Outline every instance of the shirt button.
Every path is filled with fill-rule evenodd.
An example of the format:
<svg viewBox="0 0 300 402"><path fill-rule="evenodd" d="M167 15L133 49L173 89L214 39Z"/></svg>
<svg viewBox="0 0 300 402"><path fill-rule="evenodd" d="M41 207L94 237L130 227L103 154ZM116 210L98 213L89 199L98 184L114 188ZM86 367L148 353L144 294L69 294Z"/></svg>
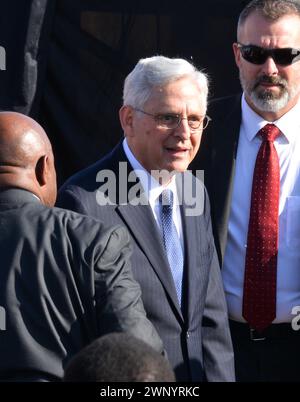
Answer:
<svg viewBox="0 0 300 402"><path fill-rule="evenodd" d="M186 338L189 338L190 336L190 332L188 330L186 333Z"/></svg>

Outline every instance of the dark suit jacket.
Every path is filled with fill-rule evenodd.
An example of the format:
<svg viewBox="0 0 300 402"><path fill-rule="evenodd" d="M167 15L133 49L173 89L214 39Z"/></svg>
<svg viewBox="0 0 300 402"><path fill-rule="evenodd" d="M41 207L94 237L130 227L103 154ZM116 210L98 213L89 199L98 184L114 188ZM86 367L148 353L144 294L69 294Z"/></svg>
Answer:
<svg viewBox="0 0 300 402"><path fill-rule="evenodd" d="M235 170L235 166L239 135L241 120L241 95L237 95L216 100L209 106L208 115L213 119L203 134L199 151L191 166L191 170L204 170L204 182L208 191L211 204L211 213L213 225L213 230L215 241L220 263L222 266L227 238L228 226Z"/></svg>
<svg viewBox="0 0 300 402"><path fill-rule="evenodd" d="M185 283L183 297L186 303L182 311L178 303L174 284L165 253L161 236L150 206L146 205L136 206L119 202L120 195L119 191L109 194L110 199L115 197L116 205L100 206L95 202L100 193L96 191L101 186L97 174L105 169L115 173L117 178L116 187L123 186L127 180L126 172L124 177L124 170L126 165L129 173L132 169L126 157L121 144L102 160L74 176L61 188L58 198L58 205L95 217L103 219L109 225L118 223L126 226L131 234L133 247L132 264L134 275L141 286L143 301L148 317L153 323L162 339L170 361L175 370L177 380L201 381L206 378L210 381L234 380L233 357L227 319L226 306L211 229L209 202L204 191L204 213L199 216L185 216L185 205L182 213L185 244ZM127 162L122 167L119 173L119 162Z"/></svg>
<svg viewBox="0 0 300 402"><path fill-rule="evenodd" d="M121 227L105 229L102 224L94 219L57 208L47 208L32 194L24 190L12 189L0 192L0 254L1 258L0 283L1 328L0 333L0 380L17 381L48 381L62 379L63 369L68 360L83 347L99 336L114 331L127 331L147 342L158 350L162 351L162 343L152 325L146 318L140 296L140 288L132 276L129 260L130 256L130 247L128 231Z"/></svg>

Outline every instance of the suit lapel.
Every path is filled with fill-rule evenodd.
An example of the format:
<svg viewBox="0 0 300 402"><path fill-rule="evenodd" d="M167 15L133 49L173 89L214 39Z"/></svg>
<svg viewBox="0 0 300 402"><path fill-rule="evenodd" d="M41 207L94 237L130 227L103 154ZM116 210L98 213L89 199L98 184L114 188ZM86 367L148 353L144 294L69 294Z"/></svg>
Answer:
<svg viewBox="0 0 300 402"><path fill-rule="evenodd" d="M191 319L194 307L196 302L196 298L199 298L199 292L201 292L201 289L199 289L199 285L200 281L196 280L197 276L195 270L195 269L199 268L199 261L197 261L198 251L201 246L197 240L199 240L197 224L197 218L190 216L186 216L185 212L185 208L183 206L182 211L182 220L184 233L185 243L185 282L187 286L185 286L185 293L184 297L187 302L188 320L189 324Z"/></svg>
<svg viewBox="0 0 300 402"><path fill-rule="evenodd" d="M156 223L150 206L144 205L135 206L130 204L125 205L120 205L116 208L125 222L132 236L136 242L143 251L160 280L166 291L169 295L180 317L182 318L182 314L178 302L174 283L168 262L163 247L163 241Z"/></svg>
<svg viewBox="0 0 300 402"><path fill-rule="evenodd" d="M134 194L139 194L140 199L145 201L143 194L143 189L134 173L130 164L123 150L122 144L119 144L115 149L112 159L111 169L116 172L120 171L118 167L119 162L127 162L128 170L128 174L133 174L136 178L135 182L132 175L132 181L128 183L128 193L133 195L128 197L130 202L117 205L116 212L119 214L129 230L131 235L144 253L148 259L152 267L156 273L169 296L171 301L178 313L178 316L183 320L181 310L178 301L173 279L164 249L162 237L158 228L151 209L147 202L142 205L135 206L131 199ZM120 194L117 192L117 200L120 200ZM132 192L133 186L137 186Z"/></svg>
<svg viewBox="0 0 300 402"><path fill-rule="evenodd" d="M193 316L193 312L200 294L204 294L201 288L203 286L204 282L201 277L205 272L200 268L201 264L201 252L203 247L203 243L201 239L201 235L199 231L199 218L198 214L202 215L204 202L204 188L203 183L196 179L189 171L177 176L177 189L179 197L182 202L181 209L182 227L184 235L185 265L185 284L183 297L187 304L187 323L190 324ZM198 204L198 210L192 208L193 201L192 196Z"/></svg>

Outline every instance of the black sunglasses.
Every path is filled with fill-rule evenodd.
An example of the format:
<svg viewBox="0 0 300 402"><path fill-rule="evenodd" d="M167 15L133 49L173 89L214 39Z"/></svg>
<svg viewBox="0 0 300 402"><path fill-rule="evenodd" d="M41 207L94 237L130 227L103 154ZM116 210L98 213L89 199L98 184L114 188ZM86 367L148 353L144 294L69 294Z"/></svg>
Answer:
<svg viewBox="0 0 300 402"><path fill-rule="evenodd" d="M271 57L277 65L287 66L300 60L300 50L293 48L284 48L268 49L253 45L248 45L238 44L243 58L247 61L251 63L259 65L264 64L269 57Z"/></svg>

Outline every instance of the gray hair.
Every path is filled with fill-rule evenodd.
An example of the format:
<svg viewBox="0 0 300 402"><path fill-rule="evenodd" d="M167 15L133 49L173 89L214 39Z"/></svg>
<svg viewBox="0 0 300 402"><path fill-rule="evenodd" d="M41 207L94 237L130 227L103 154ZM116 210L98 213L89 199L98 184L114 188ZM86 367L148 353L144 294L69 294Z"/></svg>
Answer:
<svg viewBox="0 0 300 402"><path fill-rule="evenodd" d="M206 108L207 103L208 89L208 81L207 76L186 60L177 58L172 59L162 56L154 56L149 58L141 59L139 61L135 67L125 80L123 94L123 105L129 105L136 108L142 108L150 96L153 88L157 86L163 86L171 82L177 81L182 78L191 78L198 86Z"/></svg>
<svg viewBox="0 0 300 402"><path fill-rule="evenodd" d="M247 4L240 14L238 22L238 34L239 36L239 31L247 18L254 12L257 11L261 13L263 17L269 20L277 20L282 17L288 15L296 15L300 17L300 0L253 0Z"/></svg>

